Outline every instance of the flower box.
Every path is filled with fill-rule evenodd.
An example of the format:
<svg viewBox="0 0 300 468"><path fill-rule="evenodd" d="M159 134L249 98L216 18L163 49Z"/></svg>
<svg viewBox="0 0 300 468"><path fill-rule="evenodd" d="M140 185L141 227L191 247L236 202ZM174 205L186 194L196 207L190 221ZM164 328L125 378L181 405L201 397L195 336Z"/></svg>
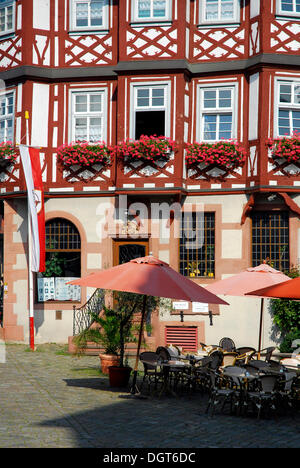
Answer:
<svg viewBox="0 0 300 468"><path fill-rule="evenodd" d="M84 141L77 141L71 143L62 145L58 148L57 155L58 161L65 167L70 168L75 166L84 167L86 168L101 164L101 167L109 165L111 161L112 148L106 145L102 142L91 143Z"/></svg>
<svg viewBox="0 0 300 468"><path fill-rule="evenodd" d="M149 164L159 164L169 160L171 153L175 151L175 143L167 137L154 135L150 136L142 135L139 140L133 140L129 139L121 142L115 147L114 153L119 161L121 160L126 163L145 162Z"/></svg>
<svg viewBox="0 0 300 468"><path fill-rule="evenodd" d="M15 147L12 143L13 142L7 141L9 142L0 142L0 171L2 171L11 166L15 164L18 154L18 153Z"/></svg>
<svg viewBox="0 0 300 468"><path fill-rule="evenodd" d="M237 142L232 140L228 141L218 141L220 142L210 143L203 142L201 143L193 143L187 144L186 153L186 163L189 168L199 166L203 169L209 166L216 166L221 167L227 170L233 169L242 166L246 159L246 150Z"/></svg>
<svg viewBox="0 0 300 468"><path fill-rule="evenodd" d="M267 141L267 145L271 151L271 159L285 162L290 163L295 163L299 162L300 158L300 133L294 132L292 136L286 136L274 139L270 138Z"/></svg>

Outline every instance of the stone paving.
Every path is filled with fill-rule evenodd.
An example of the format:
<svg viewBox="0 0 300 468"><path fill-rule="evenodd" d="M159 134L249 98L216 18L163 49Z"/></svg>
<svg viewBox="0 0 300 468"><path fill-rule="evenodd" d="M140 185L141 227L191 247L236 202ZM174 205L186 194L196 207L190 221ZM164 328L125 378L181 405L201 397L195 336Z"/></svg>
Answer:
<svg viewBox="0 0 300 468"><path fill-rule="evenodd" d="M0 363L0 448L23 448L166 448L296 448L300 448L300 415L298 411L293 417L279 415L277 419L265 418L258 421L252 416L243 417L217 412L213 418L207 416L205 412L207 397L197 393L191 396L138 399L130 397L129 392L109 389L108 379L99 373L99 358L95 356L74 357L69 355L64 347L56 345L40 345L35 352L30 351L26 345L5 345L5 361Z"/></svg>

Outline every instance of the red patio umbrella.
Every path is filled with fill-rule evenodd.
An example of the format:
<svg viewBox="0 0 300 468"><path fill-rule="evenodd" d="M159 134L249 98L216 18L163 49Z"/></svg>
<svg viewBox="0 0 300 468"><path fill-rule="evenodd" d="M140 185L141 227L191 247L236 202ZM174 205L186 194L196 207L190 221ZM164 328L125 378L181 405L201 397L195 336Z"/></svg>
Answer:
<svg viewBox="0 0 300 468"><path fill-rule="evenodd" d="M257 295L266 297L279 298L284 298L292 300L300 300L300 276L289 281L278 284L260 289L247 293L247 295Z"/></svg>
<svg viewBox="0 0 300 468"><path fill-rule="evenodd" d="M166 263L152 256L148 256L134 259L129 262L104 270L70 282L69 284L105 289L115 291L119 291L136 293L144 295L142 315L135 366L134 371L132 389L132 393L136 393L136 383L139 355L146 308L147 296L163 297L180 300L228 305L228 303L219 298L214 294L208 291L177 272Z"/></svg>
<svg viewBox="0 0 300 468"><path fill-rule="evenodd" d="M265 263L264 263L256 267L251 267L231 277L218 281L207 287L209 291L215 294L238 296L248 295L251 291L252 294L261 298L260 323L259 332L258 353L261 349L261 338L262 332L263 312L264 300L261 294L256 294L252 292L259 287L275 285L290 280L290 278L279 271L271 267Z"/></svg>

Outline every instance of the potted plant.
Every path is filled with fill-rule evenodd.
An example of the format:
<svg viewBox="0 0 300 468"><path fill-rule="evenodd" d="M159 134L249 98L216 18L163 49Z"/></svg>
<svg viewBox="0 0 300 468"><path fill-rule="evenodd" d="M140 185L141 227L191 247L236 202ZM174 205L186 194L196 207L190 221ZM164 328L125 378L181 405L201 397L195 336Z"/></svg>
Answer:
<svg viewBox="0 0 300 468"><path fill-rule="evenodd" d="M104 355L100 355L101 365L101 369L109 374L111 387L123 387L127 386L132 368L125 364L125 347L127 343L136 341L135 332L135 326L133 322L134 314L141 311L143 296L138 294L122 292L115 292L113 296L113 307L111 308L104 306L102 315L97 312L90 312L92 320L92 326L75 337L73 341L79 352L84 348L89 341L101 344L104 348ZM157 301L153 297L153 300L149 299L149 304L155 306ZM111 356L116 360L113 363ZM106 362L109 358L110 362Z"/></svg>
<svg viewBox="0 0 300 468"><path fill-rule="evenodd" d="M186 153L186 163L189 168L202 163L205 166L214 165L222 167L226 169L233 169L243 165L246 159L246 151L239 143L233 140L223 140L213 143L204 142L200 143L191 143L187 144Z"/></svg>
<svg viewBox="0 0 300 468"><path fill-rule="evenodd" d="M154 163L158 161L166 161L170 158L170 154L176 149L174 141L164 136L150 135L152 136L142 135L138 140L133 140L129 139L119 143L115 148L114 152L119 160L121 159L125 162L135 162L140 161L150 163Z"/></svg>
<svg viewBox="0 0 300 468"><path fill-rule="evenodd" d="M0 142L0 172L12 165L16 162L17 154L16 147L15 149L14 145L9 141L5 142Z"/></svg>
<svg viewBox="0 0 300 468"><path fill-rule="evenodd" d="M73 166L79 166L87 168L95 165L99 165L106 166L110 164L111 160L111 153L112 149L104 143L100 142L90 143L86 141L76 141L71 143L61 145L58 149L57 154L58 161L65 167L69 168Z"/></svg>
<svg viewBox="0 0 300 468"><path fill-rule="evenodd" d="M291 136L286 136L272 139L270 137L267 141L267 146L271 149L272 155L272 160L281 159L289 163L295 163L299 162L300 156L300 133L295 131Z"/></svg>

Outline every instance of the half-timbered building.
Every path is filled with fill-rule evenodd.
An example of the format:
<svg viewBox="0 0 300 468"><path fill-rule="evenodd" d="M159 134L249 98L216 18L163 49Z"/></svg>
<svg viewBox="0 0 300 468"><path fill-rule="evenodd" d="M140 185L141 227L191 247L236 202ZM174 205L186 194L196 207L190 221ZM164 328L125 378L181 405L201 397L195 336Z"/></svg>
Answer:
<svg viewBox="0 0 300 468"><path fill-rule="evenodd" d="M67 288L65 280L151 253L203 286L266 260L276 268L285 271L298 264L300 253L300 160L275 157L267 140L291 135L300 130L300 1L293 0L0 0L0 77L3 81L0 92L0 141L39 146L45 195L47 257L60 268L51 276L35 275L35 330L37 342L66 342L74 330L73 305L78 309L92 296L92 290ZM3 287L2 335L5 340L28 341L27 197L23 171L18 158L15 164L0 168L0 256ZM152 331L147 340L152 348L169 343L183 344L187 349L196 349L200 342L214 343L224 336L230 336L240 345L257 345L259 299L230 298L230 306L183 305L178 309L163 308L151 316ZM81 140L92 142L104 141L109 147L127 139L138 140L143 135L163 135L175 142L176 149L163 160L146 162L112 157L109 164L63 166L57 155L61 145ZM213 160L187 164L188 144L203 143L210 145L223 140L237 141L245 150L246 160L232 166ZM272 342L270 316L265 314L263 346ZM179 205L183 210L179 216L176 210ZM197 242L190 248L191 238Z"/></svg>

